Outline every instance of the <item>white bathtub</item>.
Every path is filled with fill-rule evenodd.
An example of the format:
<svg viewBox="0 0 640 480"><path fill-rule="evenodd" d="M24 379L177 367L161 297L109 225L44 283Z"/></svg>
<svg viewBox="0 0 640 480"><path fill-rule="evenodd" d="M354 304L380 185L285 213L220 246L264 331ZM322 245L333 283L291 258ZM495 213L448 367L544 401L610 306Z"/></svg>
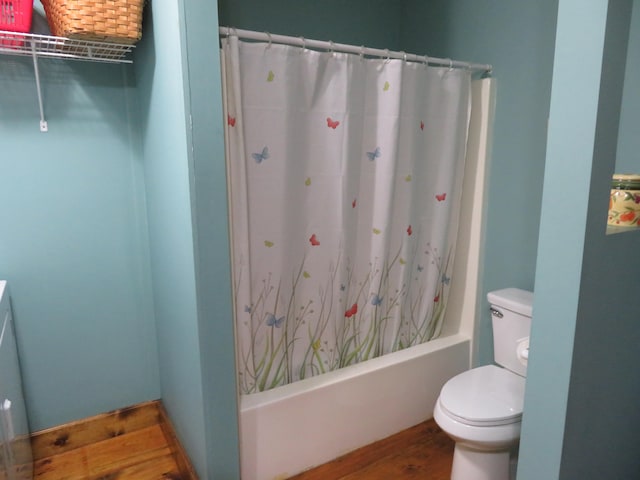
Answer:
<svg viewBox="0 0 640 480"><path fill-rule="evenodd" d="M381 357L356 365L264 392L242 396L240 402L241 464L242 480L280 480L333 459L352 450L395 433L432 417L434 406L442 386L449 378L469 368L469 338L462 335L453 335Z"/></svg>
<svg viewBox="0 0 640 480"><path fill-rule="evenodd" d="M441 387L448 379L469 368L475 349L471 342L478 308L488 307L485 300L478 298L478 277L482 239L482 207L484 203L485 173L493 111L493 87L490 78L473 81L473 106L470 127L456 259L442 338L356 365L264 392L240 397L241 480L280 480L331 460L343 454L431 418Z"/></svg>

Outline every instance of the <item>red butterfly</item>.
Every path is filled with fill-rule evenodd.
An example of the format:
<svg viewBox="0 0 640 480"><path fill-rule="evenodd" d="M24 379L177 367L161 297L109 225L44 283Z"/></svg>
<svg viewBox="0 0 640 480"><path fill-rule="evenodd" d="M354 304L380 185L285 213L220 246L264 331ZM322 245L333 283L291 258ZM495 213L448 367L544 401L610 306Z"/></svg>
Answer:
<svg viewBox="0 0 640 480"><path fill-rule="evenodd" d="M229 126L234 127L236 123L236 118L229 115L228 116L228 125L231 125Z"/></svg>
<svg viewBox="0 0 640 480"><path fill-rule="evenodd" d="M420 124L420 129L423 130L424 130L424 127L425 125L423 121L421 121Z"/></svg>
<svg viewBox="0 0 640 480"><path fill-rule="evenodd" d="M352 202L352 208L355 208L357 203L357 199L355 197Z"/></svg>
<svg viewBox="0 0 640 480"><path fill-rule="evenodd" d="M441 202L442 201L444 201L446 197L446 193L441 193L443 194L436 194L436 199Z"/></svg>
<svg viewBox="0 0 640 480"><path fill-rule="evenodd" d="M440 296L439 294L437 295L436 296L433 301L435 302L433 303L437 303L439 300Z"/></svg>
<svg viewBox="0 0 640 480"><path fill-rule="evenodd" d="M345 312L345 317L348 318L352 317L353 316L357 313L357 303L354 303L350 309Z"/></svg>
<svg viewBox="0 0 640 480"><path fill-rule="evenodd" d="M326 122L327 120L327 125L329 128L336 129L339 125L340 123L341 122L332 120L330 117L327 117Z"/></svg>
<svg viewBox="0 0 640 480"><path fill-rule="evenodd" d="M312 235L309 239L310 242L312 246L319 246L320 244L319 240L317 239L316 234L312 234Z"/></svg>
<svg viewBox="0 0 640 480"><path fill-rule="evenodd" d="M412 234L412 228L410 224L407 229L407 233L410 237Z"/></svg>

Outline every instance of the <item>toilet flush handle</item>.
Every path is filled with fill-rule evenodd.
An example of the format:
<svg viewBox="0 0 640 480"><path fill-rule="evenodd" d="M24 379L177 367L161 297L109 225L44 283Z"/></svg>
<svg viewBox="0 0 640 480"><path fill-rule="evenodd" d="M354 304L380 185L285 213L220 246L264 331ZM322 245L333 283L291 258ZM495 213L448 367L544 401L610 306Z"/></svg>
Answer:
<svg viewBox="0 0 640 480"><path fill-rule="evenodd" d="M503 318L503 313L498 310L492 307L491 306L490 311L492 315L497 317L498 318Z"/></svg>

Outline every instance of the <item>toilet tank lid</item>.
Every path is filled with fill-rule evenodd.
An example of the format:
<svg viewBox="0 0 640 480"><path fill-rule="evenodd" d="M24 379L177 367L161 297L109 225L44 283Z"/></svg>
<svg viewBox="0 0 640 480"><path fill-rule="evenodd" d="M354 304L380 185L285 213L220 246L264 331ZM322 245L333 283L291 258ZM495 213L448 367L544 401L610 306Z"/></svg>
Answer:
<svg viewBox="0 0 640 480"><path fill-rule="evenodd" d="M487 297L490 304L495 306L499 306L519 314L531 317L532 315L533 299L533 294L532 292L516 288L507 288L487 293Z"/></svg>

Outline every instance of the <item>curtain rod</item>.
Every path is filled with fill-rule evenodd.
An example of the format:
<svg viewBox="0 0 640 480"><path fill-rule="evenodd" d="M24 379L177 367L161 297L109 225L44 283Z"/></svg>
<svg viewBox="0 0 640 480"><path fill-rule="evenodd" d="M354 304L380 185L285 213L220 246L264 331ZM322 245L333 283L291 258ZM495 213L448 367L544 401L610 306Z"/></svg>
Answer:
<svg viewBox="0 0 640 480"><path fill-rule="evenodd" d="M336 43L329 41L323 41L307 39L303 37L297 37L274 34L269 33L238 29L230 27L219 27L219 34L222 36L235 36L245 39L290 45L329 51L337 51L384 58L392 58L454 68L462 68L484 73L491 74L492 70L492 65L486 64L479 64L440 58L432 57L425 55L418 55L384 49L368 48L368 47Z"/></svg>

